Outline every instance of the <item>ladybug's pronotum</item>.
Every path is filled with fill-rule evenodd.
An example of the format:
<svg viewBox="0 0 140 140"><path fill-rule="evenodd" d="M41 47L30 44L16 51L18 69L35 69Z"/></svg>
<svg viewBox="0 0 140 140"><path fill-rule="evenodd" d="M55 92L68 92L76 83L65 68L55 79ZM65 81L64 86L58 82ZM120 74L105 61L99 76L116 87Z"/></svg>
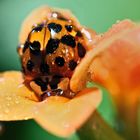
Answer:
<svg viewBox="0 0 140 140"><path fill-rule="evenodd" d="M72 98L74 95L71 91L69 87L69 82L74 70L75 70L76 66L80 63L81 59L85 56L87 49L85 38L83 34L81 32L74 24L71 20L63 18L58 12L52 12L52 14L50 18L43 22L34 26L33 27L26 40L24 44L20 45L19 49L19 54L21 58L22 66L25 79L25 84L32 90L41 98L39 99L43 99L49 96L55 95L64 96L70 98Z"/></svg>

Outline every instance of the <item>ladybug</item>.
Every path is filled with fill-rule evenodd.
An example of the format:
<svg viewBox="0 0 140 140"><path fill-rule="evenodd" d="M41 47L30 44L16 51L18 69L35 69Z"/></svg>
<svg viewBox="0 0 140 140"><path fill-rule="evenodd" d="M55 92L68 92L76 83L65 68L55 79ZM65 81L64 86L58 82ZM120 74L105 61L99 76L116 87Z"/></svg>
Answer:
<svg viewBox="0 0 140 140"><path fill-rule="evenodd" d="M73 23L72 20L66 19L61 16L58 12L53 12L50 18L45 21L34 26L33 27L30 32L24 44L21 44L18 49L18 50L21 60L22 65L23 73L25 80L25 84L32 90L36 93L36 94L41 100L49 96L59 95L60 96L64 96L70 98L74 97L74 93L71 92L69 88L69 82L76 67L80 62L83 57L85 56L87 49L87 47L84 35L81 32Z"/></svg>

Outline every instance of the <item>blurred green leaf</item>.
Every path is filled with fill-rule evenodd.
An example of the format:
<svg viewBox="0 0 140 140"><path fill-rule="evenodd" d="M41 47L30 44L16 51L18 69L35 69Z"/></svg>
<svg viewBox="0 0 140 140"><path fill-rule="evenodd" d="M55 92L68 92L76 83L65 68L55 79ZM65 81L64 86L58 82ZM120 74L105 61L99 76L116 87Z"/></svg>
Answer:
<svg viewBox="0 0 140 140"><path fill-rule="evenodd" d="M87 140L85 139L92 140L123 140L123 138L122 138L107 124L102 118L99 114L98 112L94 112L93 114L87 122L79 129L78 134L80 138L80 140Z"/></svg>
<svg viewBox="0 0 140 140"><path fill-rule="evenodd" d="M115 116L116 118L116 110L115 105L114 105L111 97L107 90L104 88L95 83L89 82L88 82L87 86L90 87L96 87L102 90L102 94L103 98L102 96L102 101L99 107L98 106L98 110L101 115L105 120L105 121L113 127L115 127L115 123L116 119Z"/></svg>

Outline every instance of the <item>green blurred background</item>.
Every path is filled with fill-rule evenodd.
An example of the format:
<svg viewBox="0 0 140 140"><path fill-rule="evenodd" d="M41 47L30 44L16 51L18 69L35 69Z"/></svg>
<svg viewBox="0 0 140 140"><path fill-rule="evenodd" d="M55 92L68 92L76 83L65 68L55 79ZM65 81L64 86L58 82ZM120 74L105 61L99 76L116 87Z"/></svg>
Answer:
<svg viewBox="0 0 140 140"><path fill-rule="evenodd" d="M0 71L11 70L20 70L20 65L18 56L16 50L18 43L18 35L22 21L34 8L42 5L47 4L54 7L65 8L70 9L77 17L82 24L94 29L98 32L104 32L114 23L118 20L129 18L135 21L140 21L140 0L82 0L0 0ZM8 122L4 123L4 122L0 123L0 140L29 140L27 139L34 140L39 140L37 139L46 140L63 140L51 135L38 126L34 121L30 120L31 121ZM104 96L103 101L98 109L104 118L108 121L110 125L115 126L114 122L115 110L110 98L104 89ZM76 134L68 139L74 140L78 140ZM1 132L1 128L3 128L2 130Z"/></svg>

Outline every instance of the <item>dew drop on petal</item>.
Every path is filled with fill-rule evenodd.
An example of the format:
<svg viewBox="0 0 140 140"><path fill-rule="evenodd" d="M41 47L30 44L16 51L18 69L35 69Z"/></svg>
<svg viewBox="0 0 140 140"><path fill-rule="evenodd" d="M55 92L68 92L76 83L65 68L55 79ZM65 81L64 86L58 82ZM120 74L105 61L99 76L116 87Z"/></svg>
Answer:
<svg viewBox="0 0 140 140"><path fill-rule="evenodd" d="M5 98L9 101L12 99L10 98L12 97L8 96Z"/></svg>
<svg viewBox="0 0 140 140"><path fill-rule="evenodd" d="M70 126L68 122L64 122L62 123L65 128L69 128Z"/></svg>
<svg viewBox="0 0 140 140"><path fill-rule="evenodd" d="M2 113L1 115L0 113L0 120L3 116Z"/></svg>
<svg viewBox="0 0 140 140"><path fill-rule="evenodd" d="M120 23L120 20L117 20L116 23Z"/></svg>
<svg viewBox="0 0 140 140"><path fill-rule="evenodd" d="M7 114L7 112L8 114L10 110L7 108L3 111Z"/></svg>
<svg viewBox="0 0 140 140"><path fill-rule="evenodd" d="M30 118L26 117L25 116L24 120L28 120Z"/></svg>
<svg viewBox="0 0 140 140"><path fill-rule="evenodd" d="M10 105L10 103L5 104L9 107Z"/></svg>
<svg viewBox="0 0 140 140"><path fill-rule="evenodd" d="M35 108L34 106L33 111L36 116L39 112L36 106Z"/></svg>
<svg viewBox="0 0 140 140"><path fill-rule="evenodd" d="M19 100L15 100L15 104L19 104Z"/></svg>

